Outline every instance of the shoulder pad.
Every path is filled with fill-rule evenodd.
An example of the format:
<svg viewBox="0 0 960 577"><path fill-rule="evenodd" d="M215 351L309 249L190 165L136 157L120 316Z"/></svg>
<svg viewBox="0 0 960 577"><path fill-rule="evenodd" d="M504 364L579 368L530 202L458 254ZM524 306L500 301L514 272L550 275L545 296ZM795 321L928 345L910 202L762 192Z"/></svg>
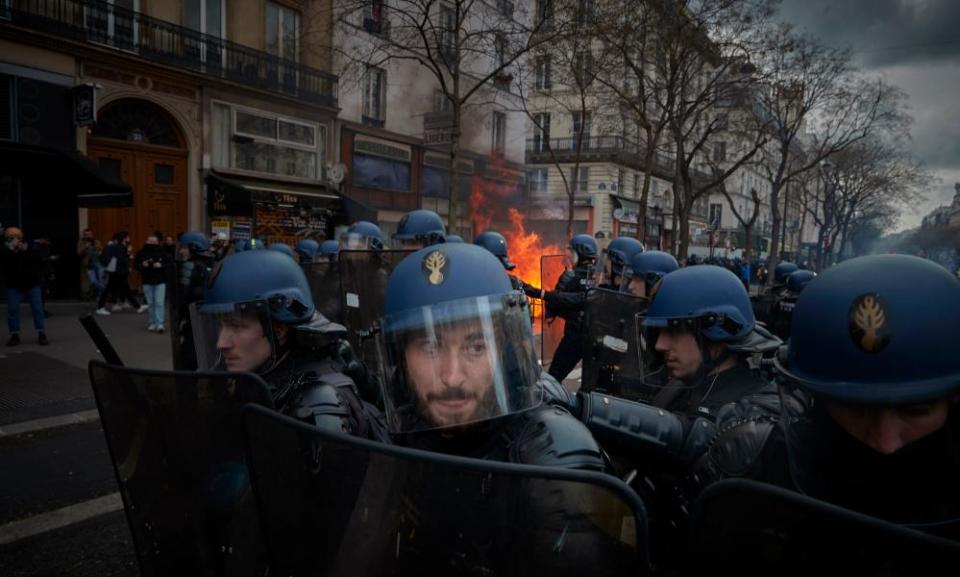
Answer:
<svg viewBox="0 0 960 577"><path fill-rule="evenodd" d="M563 468L601 471L605 470L603 455L599 446L587 428L563 408L555 406L542 406L523 414L525 422L519 437L515 439L511 452L514 461L519 463Z"/></svg>
<svg viewBox="0 0 960 577"><path fill-rule="evenodd" d="M559 406L572 413L578 410L578 404L575 393L568 392L560 382L546 371L542 371L539 380L540 385L543 390L543 400L544 404L554 406Z"/></svg>
<svg viewBox="0 0 960 577"><path fill-rule="evenodd" d="M776 425L776 420L769 417L759 417L735 422L720 430L709 446L707 456L711 465L719 474L721 478L747 476L759 459L768 440Z"/></svg>

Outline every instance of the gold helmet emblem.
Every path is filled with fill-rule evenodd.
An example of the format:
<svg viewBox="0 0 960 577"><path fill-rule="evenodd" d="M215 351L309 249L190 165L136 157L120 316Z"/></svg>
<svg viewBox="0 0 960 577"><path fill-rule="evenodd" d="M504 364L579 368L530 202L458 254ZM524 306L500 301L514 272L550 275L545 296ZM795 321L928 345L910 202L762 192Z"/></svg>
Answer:
<svg viewBox="0 0 960 577"><path fill-rule="evenodd" d="M885 306L884 306L878 294L865 294L856 298L851 306L850 311L849 327L851 336L857 347L867 353L877 353L883 350L889 342L888 320Z"/></svg>
<svg viewBox="0 0 960 577"><path fill-rule="evenodd" d="M448 263L445 254L439 250L435 250L426 255L423 261L423 270L427 277L428 282L432 285L439 285L443 283L445 279L445 273Z"/></svg>

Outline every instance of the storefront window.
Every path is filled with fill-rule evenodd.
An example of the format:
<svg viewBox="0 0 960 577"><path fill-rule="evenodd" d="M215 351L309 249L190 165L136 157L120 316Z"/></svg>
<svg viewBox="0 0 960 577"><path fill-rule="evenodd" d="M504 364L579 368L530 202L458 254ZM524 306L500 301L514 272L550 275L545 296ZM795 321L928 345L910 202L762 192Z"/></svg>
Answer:
<svg viewBox="0 0 960 577"><path fill-rule="evenodd" d="M410 163L402 162L380 157L355 153L353 157L352 177L353 185L366 188L404 192L410 192Z"/></svg>

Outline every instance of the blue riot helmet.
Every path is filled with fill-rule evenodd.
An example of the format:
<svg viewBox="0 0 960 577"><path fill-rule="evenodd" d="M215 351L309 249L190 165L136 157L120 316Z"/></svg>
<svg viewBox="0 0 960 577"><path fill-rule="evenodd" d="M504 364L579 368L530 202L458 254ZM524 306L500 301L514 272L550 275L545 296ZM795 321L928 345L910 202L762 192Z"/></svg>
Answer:
<svg viewBox="0 0 960 577"><path fill-rule="evenodd" d="M276 243L271 243L266 249L279 252L288 256L295 261L298 261L297 257L293 250L290 246L285 243L278 242Z"/></svg>
<svg viewBox="0 0 960 577"><path fill-rule="evenodd" d="M403 259L389 277L386 292L385 313L377 336L380 352L384 407L390 431L400 433L460 427L494 419L533 408L540 403L541 393L527 301L519 291L515 291L501 262L487 250L473 244L440 244L419 250Z"/></svg>
<svg viewBox="0 0 960 577"><path fill-rule="evenodd" d="M781 285L785 284L788 275L800 269L795 263L785 261L780 263L775 267L774 274L774 285Z"/></svg>
<svg viewBox="0 0 960 577"><path fill-rule="evenodd" d="M299 261L302 263L309 263L315 261L321 245L315 240L307 238L299 240L295 246L295 250L299 257Z"/></svg>
<svg viewBox="0 0 960 577"><path fill-rule="evenodd" d="M450 243L464 243L464 239L461 236L453 234L448 234L445 238L445 242Z"/></svg>
<svg viewBox="0 0 960 577"><path fill-rule="evenodd" d="M478 235L474 241L474 244L484 248L498 258L506 270L510 271L516 268L516 264L509 260L507 241L503 235L494 231L487 231Z"/></svg>
<svg viewBox="0 0 960 577"><path fill-rule="evenodd" d="M612 285L618 290L623 270L634 256L644 250L642 243L635 238L627 237L617 237L611 241L603 252L602 257L596 268L604 274L600 282L604 284Z"/></svg>
<svg viewBox="0 0 960 577"><path fill-rule="evenodd" d="M826 270L804 289L794 308L789 343L774 360L783 403L783 420L793 482L804 492L826 500L838 483L851 483L843 476L858 474L851 467L892 465L891 459L932 454L936 463L913 462L911 467L886 467L871 480L883 496L894 500L906 498L914 491L929 491L940 475L950 470L948 451L938 444L950 428L946 425L910 442L908 450L900 451L903 439L883 431L903 417L894 416L899 407L908 407L902 414L930 421L941 410L947 423L956 418L956 405L952 401L960 391L960 357L957 353L956 335L960 320L960 281L937 264L921 258L904 255L875 255L850 259ZM888 519L897 522L941 522L935 513L932 518ZM870 421L870 426L856 431L857 420ZM957 513L948 506L936 507L941 514ZM919 487L911 487L902 474L920 482Z"/></svg>
<svg viewBox="0 0 960 577"><path fill-rule="evenodd" d="M295 340L295 335L281 324L298 331L319 332L328 330L332 324L316 312L307 279L301 267L288 256L272 250L253 250L230 255L218 263L210 273L202 302L191 311L199 368L210 370L253 371L263 374L271 369Z"/></svg>
<svg viewBox="0 0 960 577"><path fill-rule="evenodd" d="M663 276L642 322L647 332L644 342L650 347L655 347L661 331L668 330L692 333L697 340L703 360L697 374L689 376L694 380L701 378L726 359L731 352L748 353L773 352L782 342L756 322L749 297L740 279L727 269L712 265L701 265L679 269ZM712 358L707 346L707 341L726 344L726 348L719 358Z"/></svg>
<svg viewBox="0 0 960 577"><path fill-rule="evenodd" d="M339 250L339 243L334 240L326 240L320 246L319 255L322 260L326 260L331 262L336 261Z"/></svg>
<svg viewBox="0 0 960 577"><path fill-rule="evenodd" d="M573 236L570 241L568 247L571 252L576 256L576 260L581 262L587 260L592 260L597 258L598 254L598 246L595 239L589 235L585 234L579 234Z"/></svg>
<svg viewBox="0 0 960 577"><path fill-rule="evenodd" d="M384 245L384 240L382 231L376 224L366 221L357 221L349 227L347 231L341 235L339 247L340 251L351 250L371 250L378 251L383 249Z"/></svg>
<svg viewBox="0 0 960 577"><path fill-rule="evenodd" d="M234 245L235 249L235 252L242 252L265 249L266 247L265 243L260 239L254 238L248 238L250 239L236 240Z"/></svg>
<svg viewBox="0 0 960 577"><path fill-rule="evenodd" d="M191 231L181 234L179 241L181 246L188 248L195 254L208 252L210 249L210 241L205 233L198 231Z"/></svg>
<svg viewBox="0 0 960 577"><path fill-rule="evenodd" d="M445 242L446 236L446 229L440 216L431 210L420 209L409 212L403 216L398 225L397 231L392 235L395 249L417 249Z"/></svg>
<svg viewBox="0 0 960 577"><path fill-rule="evenodd" d="M634 255L625 269L621 281L621 291L633 293L638 296L652 297L651 291L665 275L679 269L678 261L670 254L662 251L644 251Z"/></svg>
<svg viewBox="0 0 960 577"><path fill-rule="evenodd" d="M797 296L801 294L808 283L814 279L817 275L815 272L801 269L787 275L786 282L787 289L790 294L794 296Z"/></svg>

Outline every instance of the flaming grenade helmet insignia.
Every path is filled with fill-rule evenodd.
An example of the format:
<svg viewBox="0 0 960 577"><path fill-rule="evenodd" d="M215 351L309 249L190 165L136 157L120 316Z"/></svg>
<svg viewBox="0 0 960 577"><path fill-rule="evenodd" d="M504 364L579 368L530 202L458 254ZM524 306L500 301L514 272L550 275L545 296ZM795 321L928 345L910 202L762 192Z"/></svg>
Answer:
<svg viewBox="0 0 960 577"><path fill-rule="evenodd" d="M439 285L443 283L445 279L444 271L447 266L447 260L443 252L437 250L429 253L424 259L423 264L424 273L428 275L427 277L428 281L431 285Z"/></svg>
<svg viewBox="0 0 960 577"><path fill-rule="evenodd" d="M886 312L878 294L865 294L856 298L850 308L850 333L856 345L866 353L877 353L883 350L889 342L889 336L886 330Z"/></svg>

